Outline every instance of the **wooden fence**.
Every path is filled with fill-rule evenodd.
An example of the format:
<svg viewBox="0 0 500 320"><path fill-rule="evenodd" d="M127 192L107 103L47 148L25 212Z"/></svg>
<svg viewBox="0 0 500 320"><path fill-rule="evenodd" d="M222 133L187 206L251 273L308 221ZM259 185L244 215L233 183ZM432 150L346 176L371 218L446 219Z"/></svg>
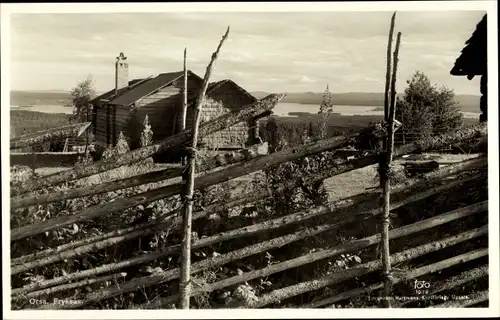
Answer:
<svg viewBox="0 0 500 320"><path fill-rule="evenodd" d="M201 124L196 116L192 127L157 143L86 165L80 165L54 174L11 182L11 247L39 248L11 257L12 304L21 309L75 309L103 307L106 302L129 299L134 309L167 308L178 302L182 309L189 309L190 298L199 299L219 291L239 297L228 305L234 308L255 308L283 306L301 308L315 308L332 305L350 298L368 296L384 307L406 307L411 301L388 301L397 297L403 283L448 271L459 265L469 269L458 274L450 281L437 277L437 284L422 287L427 295L446 291L488 276L488 265L482 263L489 253L484 240L488 234L486 184L487 156L483 154L477 158L443 166L436 162L406 163L416 174L393 186L393 160L408 154L448 150L452 144L487 143L487 125L483 123L424 139L407 132L394 133L402 124L395 121L396 79L401 32L397 33L394 53L392 47L396 12L392 16L387 51L386 85L384 98L384 121L349 135L333 137L270 153L266 144L259 144L240 151L205 159L194 166L198 140L242 122L268 115L285 94L271 94L249 105ZM232 196L223 193L220 200L201 205L193 212L193 190L199 191L257 173L271 171L282 164L301 161L306 164L311 156L329 152L327 165L309 168L306 174ZM377 164L381 192L375 190L353 197L328 201L310 192L309 187L330 178ZM182 152L188 163L89 186L84 184L70 183L131 165L146 163L152 156L166 152ZM243 216L242 206L255 205L259 200L289 196L295 188L308 191L314 205L273 212L232 226L231 222ZM84 123L47 130L11 139L11 151L56 139L80 136L91 124ZM151 252L128 253L122 257L89 263L89 259L112 247L117 252L131 244L156 236L161 233L169 240ZM64 231L73 235L104 218L112 226L104 232L82 237L47 248L43 238ZM112 225L135 211L145 212L147 205L161 202L165 206L176 203L180 195L185 209L171 205L172 210L130 224ZM467 307L488 301L488 289L481 288L464 299L426 304L434 307ZM192 235L192 222L205 222L218 213L223 227L197 238ZM295 249L275 260L251 268L243 261L276 251L292 245ZM229 31L228 27L207 68L195 113L199 114L214 62ZM245 266L225 278L213 276L198 284L196 275L238 264ZM290 275L293 271L296 275L294 282L286 281L284 286L269 284L268 277ZM482 191L458 201L452 201L454 193L465 192L470 184ZM225 249L191 260L192 253L223 244ZM11 154L12 164L22 164L34 159L33 155ZM65 303L31 303L59 296L71 290ZM165 285L153 301L146 295L145 288ZM306 274L304 266L328 266L328 272ZM314 243L320 238L328 240L326 245L304 249L303 240ZM357 256L356 264L349 266L344 260L361 252L364 262ZM57 155L38 154L40 160L51 163ZM68 165L75 155L63 154L58 159ZM171 258L181 255L180 267L170 265ZM35 212L31 224L18 223ZM150 264L168 261L166 266L153 269ZM229 210L240 208L239 217L229 216ZM420 299L418 287L405 287ZM446 204L438 208L424 208L440 201ZM95 196L113 194L113 198L105 201ZM253 289L260 286L259 294L250 294L249 281ZM146 299L135 299L135 293L142 293ZM246 294L241 294L242 285L247 285ZM411 207L416 207L417 215L411 215ZM354 145L360 152L348 152ZM343 241L340 234L352 235ZM383 145L383 151L371 147ZM332 272L328 265L338 265ZM145 264L150 269L140 271ZM375 256L367 251L374 248Z"/></svg>
<svg viewBox="0 0 500 320"><path fill-rule="evenodd" d="M373 192L364 195L353 201L346 199L324 204L197 239L192 244L193 250L220 243L281 230L289 226L304 224L304 228L195 262L191 266L191 273L195 274L341 228L350 223L366 221L382 214L378 193ZM88 268L12 289L12 303L39 297L46 297L66 291L112 280L116 283L93 292L87 292L72 304L30 305L26 308L45 309L77 309L146 287L179 280L180 268L167 269L121 282L115 282L124 276L122 270L179 254L181 244L173 242L170 246L121 261ZM87 188L83 187L42 194L37 191L143 160L159 151L178 150L187 142L190 136L189 129L158 144L133 151L109 160L102 160L83 167L71 169L35 180L28 180L12 187L11 206L16 209L97 195L108 192L180 177L184 168L171 168ZM200 173L195 180L195 188L200 189L215 185L287 162L328 151L342 149L374 132L372 127L351 135L331 138L269 154L249 151L208 161L203 170L212 170L206 173ZM11 272L13 276L76 258L163 230L174 232L182 229L182 217L175 211L156 220L71 242L18 257L11 257ZM67 215L61 215L36 223L11 229L11 243L68 226L106 216L180 194L183 189L184 181L145 191L139 191L133 196L91 206ZM391 212L395 210L484 177L480 171L487 167L487 159L485 155L478 158L442 167L421 177L411 178L392 191L390 208ZM195 298L201 295L301 267L319 261L332 261L342 255L378 245L382 235L376 233L362 238L287 259L263 268L240 273L230 277L195 287L190 295ZM303 177L283 182L277 190L262 190L214 203L193 214L193 220L205 218L211 214L273 196L300 186L378 163L381 156L373 151L362 156L340 160L336 163ZM256 299L239 307L259 308L277 304L282 301L371 273L382 270L381 259L375 259L354 267L265 292ZM488 201L479 201L389 230L389 239L394 240L425 232L442 225L473 216L484 215L488 208ZM485 225L442 236L441 239L417 245L391 254L390 264L399 264L487 235L488 227ZM478 124L455 132L413 142L396 148L393 153L394 158L415 152L439 150L448 145L487 136L486 124ZM200 126L200 137L229 127L258 113L269 112L285 95L270 95L245 109L217 118ZM487 256L488 251L485 247L406 271L394 277L393 285ZM335 293L332 297L305 303L296 307L322 307L353 297L365 295L383 289L383 280L358 289ZM165 308L180 300L179 294L169 291L168 295L143 304L139 308ZM488 300L488 292L479 292L467 300L445 302L442 307L462 307ZM480 273L469 271L462 283L487 275L487 266L483 266ZM450 289L450 284L444 284L440 287L433 287L434 292ZM324 216L329 218L327 223L313 223ZM248 150L260 150L260 146L254 146ZM40 141L34 134L31 141ZM213 170L224 165L222 170Z"/></svg>

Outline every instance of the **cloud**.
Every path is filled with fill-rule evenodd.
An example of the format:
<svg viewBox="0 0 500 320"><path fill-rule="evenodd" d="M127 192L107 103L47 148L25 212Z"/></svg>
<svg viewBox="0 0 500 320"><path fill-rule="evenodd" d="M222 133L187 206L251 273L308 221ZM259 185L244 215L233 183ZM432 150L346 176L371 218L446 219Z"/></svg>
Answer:
<svg viewBox="0 0 500 320"><path fill-rule="evenodd" d="M187 48L188 68L202 75L227 26L231 25L230 37L222 49L213 74L214 79L232 78L247 90L290 91L322 91L327 83L337 91L381 91L380 83L384 82L388 24L392 12L298 12L280 13L258 12L230 12L188 13L70 14L37 14L13 16L11 30L12 86L18 89L42 89L47 86L68 87L88 73L96 74L96 83L101 90L106 90L112 84L114 59L119 52L124 52L129 58L132 78L163 72L182 70L183 49ZM460 81L449 75L449 70L483 14L482 12L447 12L398 12L397 21L398 30L403 33L398 76L398 86L404 85L404 81L417 69L427 72L431 78L456 88L458 92L477 92L475 85L472 81Z"/></svg>
<svg viewBox="0 0 500 320"><path fill-rule="evenodd" d="M300 77L298 81L302 83L314 83L318 82L316 80L304 75Z"/></svg>
<svg viewBox="0 0 500 320"><path fill-rule="evenodd" d="M239 51L235 52L231 52L224 54L221 58L221 60L227 60L233 62L247 62L251 60L255 60L255 57L251 54L247 52L243 51Z"/></svg>

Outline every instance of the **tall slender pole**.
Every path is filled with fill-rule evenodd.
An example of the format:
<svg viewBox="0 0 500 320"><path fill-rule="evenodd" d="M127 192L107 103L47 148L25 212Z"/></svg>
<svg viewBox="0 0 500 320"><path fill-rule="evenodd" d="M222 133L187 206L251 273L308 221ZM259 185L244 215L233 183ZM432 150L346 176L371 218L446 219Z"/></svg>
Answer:
<svg viewBox="0 0 500 320"><path fill-rule="evenodd" d="M392 159L392 155L394 147L394 129L395 111L396 105L395 101L396 91L396 81L399 51L401 36L401 32L398 32L397 37L393 60L393 67L391 83L391 100L388 121L388 135L385 164L381 174L383 181L382 187L383 189L383 200L384 204L381 239L382 239L382 258L384 278L384 297L387 299L383 299L384 307L389 308L391 307L389 296L392 290L392 280L390 259L389 238L389 230L390 220L389 216L390 210L390 181L389 172Z"/></svg>
<svg viewBox="0 0 500 320"><path fill-rule="evenodd" d="M188 81L187 76L188 78L187 65L187 48L185 48L184 51L184 60L183 64L184 78L183 99L181 113L180 130L178 131L184 131L186 128L187 107L187 91Z"/></svg>
<svg viewBox="0 0 500 320"><path fill-rule="evenodd" d="M388 43L387 47L386 70L386 78L384 96L384 120L387 124L389 117L390 93L391 74L392 62L391 63L392 55L392 48L393 36L395 24L396 12L394 12L391 18L389 33ZM383 139L383 150L387 150L387 139ZM382 168L384 163L381 163L385 160L381 158L380 165ZM380 183L382 186L383 182L382 176L380 176Z"/></svg>
<svg viewBox="0 0 500 320"><path fill-rule="evenodd" d="M205 96L214 63L224 42L228 36L230 28L228 27L211 59L206 71L194 110L194 114L192 132L192 145L189 149L188 164L187 163L188 172L185 191L184 202L184 232L182 244L182 254L180 278L180 305L181 309L189 309L191 290L190 270L191 264L191 232L194 186L196 155L196 151L198 139L198 129L201 117L201 110L205 100Z"/></svg>
<svg viewBox="0 0 500 320"><path fill-rule="evenodd" d="M392 59L392 48L393 36L395 24L396 12L394 12L391 18L387 48L386 65L386 76L384 96L384 119L386 126L389 116L390 92L391 75ZM385 164L385 158L381 157L379 161L379 172L383 172L381 171ZM383 188L384 179L383 174L379 174L379 179L380 187ZM375 250L375 258L378 258L380 250L380 243ZM382 146L383 150L387 150L387 139L384 139ZM377 224L377 232L379 227Z"/></svg>
<svg viewBox="0 0 500 320"><path fill-rule="evenodd" d="M184 74L184 78L183 97L181 113L181 117L179 125L179 132L183 132L186 128L187 108L187 90L188 82L187 61L187 48L185 48L184 51L183 68ZM187 162L186 158L182 157L181 162L184 166Z"/></svg>
<svg viewBox="0 0 500 320"><path fill-rule="evenodd" d="M389 90L391 78L391 65L392 47L393 35L394 31L395 23L396 12L394 12L391 19L387 49L387 54L386 77L385 89L384 102L384 120L387 121L389 117L389 105L390 103Z"/></svg>

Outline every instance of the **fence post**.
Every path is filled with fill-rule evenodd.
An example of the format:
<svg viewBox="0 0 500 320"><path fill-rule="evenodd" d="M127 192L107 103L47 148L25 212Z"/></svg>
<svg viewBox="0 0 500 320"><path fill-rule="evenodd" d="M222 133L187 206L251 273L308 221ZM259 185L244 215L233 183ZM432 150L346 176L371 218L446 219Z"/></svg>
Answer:
<svg viewBox="0 0 500 320"><path fill-rule="evenodd" d="M392 45L393 35L395 22L396 12L394 12L391 19L388 42L387 51L387 57L386 80L385 88L384 103L384 120L387 121L389 116L389 91L391 72L391 63Z"/></svg>
<svg viewBox="0 0 500 320"><path fill-rule="evenodd" d="M188 84L187 59L187 48L185 48L184 51L184 57L183 66L184 76L183 93L183 97L181 113L181 117L179 125L179 129L178 132L182 132L186 129L187 109L187 88ZM181 157L181 163L182 165L186 165L186 163L187 159L185 157Z"/></svg>
<svg viewBox="0 0 500 320"><path fill-rule="evenodd" d="M192 131L192 145L188 157L187 170L187 180L185 186L184 206L183 210L184 216L184 228L182 244L182 249L180 277L180 307L183 309L189 309L191 289L190 271L191 269L191 231L194 185L196 157L196 151L198 139L198 129L201 117L201 110L203 106L205 98L205 94L207 89L213 65L225 40L227 39L229 32L229 26L226 32L222 38L216 50L213 54L210 62L207 68L195 107Z"/></svg>
<svg viewBox="0 0 500 320"><path fill-rule="evenodd" d="M389 231L390 219L389 215L390 211L390 170L392 159L392 155L394 147L394 129L395 111L396 105L395 101L396 91L396 80L398 60L399 49L401 37L401 32L398 32L396 42L393 60L393 69L391 83L391 100L388 121L388 131L384 165L380 169L380 174L382 183L383 197L383 212L381 237L382 243L382 259L384 279L384 299L382 299L384 307L389 309L391 306L389 296L392 290L392 283L393 279L391 271L389 241Z"/></svg>
<svg viewBox="0 0 500 320"><path fill-rule="evenodd" d="M390 27L387 48L386 73L386 78L384 96L384 121L387 123L389 116L390 92L389 94L391 79L391 70L392 66L391 60L393 36L395 24L396 12L394 12L391 18L391 22ZM383 150L387 150L387 141L385 138L383 141ZM383 166L383 161L382 157L379 163L379 166ZM384 184L383 183L382 176L380 176L380 185Z"/></svg>
<svg viewBox="0 0 500 320"><path fill-rule="evenodd" d="M392 48L393 36L395 24L396 12L394 12L391 18L388 40L387 46L386 67L386 74L384 96L384 119L386 126L388 123L389 114L390 94L391 73L392 63L391 65L392 57ZM383 154L382 154L378 162L379 166L379 180L380 188L383 188L384 180L381 169L383 168L385 164ZM375 255L374 259L377 259L379 257L381 241L375 249ZM383 138L383 150L387 150L387 138ZM377 224L377 231L379 227Z"/></svg>

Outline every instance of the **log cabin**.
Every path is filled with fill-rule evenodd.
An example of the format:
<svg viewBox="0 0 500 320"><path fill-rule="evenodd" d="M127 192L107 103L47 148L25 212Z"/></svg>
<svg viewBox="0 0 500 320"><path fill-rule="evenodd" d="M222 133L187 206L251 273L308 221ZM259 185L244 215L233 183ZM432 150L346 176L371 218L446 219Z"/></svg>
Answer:
<svg viewBox="0 0 500 320"><path fill-rule="evenodd" d="M472 80L476 76L480 76L480 91L481 95L480 100L480 107L481 113L480 118L480 122L484 122L487 121L487 15L484 15L481 21L477 25L470 39L465 42L466 46L462 49L461 54L456 60L454 66L450 72L454 76L466 76L468 80Z"/></svg>
<svg viewBox="0 0 500 320"><path fill-rule="evenodd" d="M97 97L91 101L93 113L92 118L94 141L97 148L103 149L115 145L121 131L127 139L132 150L140 147L140 137L144 120L147 114L153 133L153 142L159 141L180 131L181 110L183 103L184 71L161 73L154 77L128 80L129 68L127 59L122 52L115 62L115 88ZM210 83L207 89L205 103L202 108L201 123L215 118L225 113L240 109L257 101L252 95L231 80L227 79L214 83ZM232 127L202 138L199 146L213 150L233 150L241 149L258 141L258 132L257 119L248 119L247 121L239 123ZM193 120L193 110L203 79L188 69L187 74L187 92L188 102L186 118L186 129L191 128Z"/></svg>

